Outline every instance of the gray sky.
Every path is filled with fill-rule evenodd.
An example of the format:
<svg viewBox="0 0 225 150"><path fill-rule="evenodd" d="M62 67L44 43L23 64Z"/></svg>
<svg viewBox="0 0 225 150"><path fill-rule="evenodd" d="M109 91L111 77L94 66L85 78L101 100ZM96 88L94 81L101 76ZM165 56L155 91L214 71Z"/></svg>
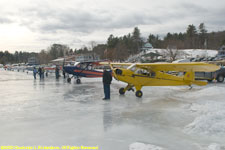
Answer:
<svg viewBox="0 0 225 150"><path fill-rule="evenodd" d="M0 51L8 50L13 53L15 50L32 51L39 52L40 50L48 48L53 43L65 44L74 49L83 47L84 45L89 46L91 41L95 41L97 44L101 43L105 43L110 34L117 36L125 35L132 32L135 26L139 28L143 37L147 38L150 33L155 34L164 35L168 32L184 32L189 24L193 24L197 27L202 22L204 22L208 31L220 31L225 30L225 0L156 0L132 0L63 0L0 0Z"/></svg>

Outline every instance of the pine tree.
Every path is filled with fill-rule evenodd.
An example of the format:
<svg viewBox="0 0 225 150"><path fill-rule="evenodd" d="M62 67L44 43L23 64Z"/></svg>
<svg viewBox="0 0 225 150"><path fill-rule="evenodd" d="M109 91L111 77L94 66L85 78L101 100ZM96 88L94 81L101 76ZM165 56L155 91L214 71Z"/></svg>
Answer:
<svg viewBox="0 0 225 150"><path fill-rule="evenodd" d="M207 31L205 26L204 23L201 23L199 26L199 36L200 48L203 48L205 46L207 45L204 45L206 40L207 40Z"/></svg>
<svg viewBox="0 0 225 150"><path fill-rule="evenodd" d="M189 48L196 48L196 44L195 39L196 41L197 32L196 27L192 24L193 25L189 25L186 32L187 36L188 44L189 44Z"/></svg>
<svg viewBox="0 0 225 150"><path fill-rule="evenodd" d="M133 43L134 43L133 47L134 53L135 53L139 52L141 47L142 47L143 43L142 39L141 38L141 34L139 29L137 28L139 27L135 27L133 32L132 35Z"/></svg>

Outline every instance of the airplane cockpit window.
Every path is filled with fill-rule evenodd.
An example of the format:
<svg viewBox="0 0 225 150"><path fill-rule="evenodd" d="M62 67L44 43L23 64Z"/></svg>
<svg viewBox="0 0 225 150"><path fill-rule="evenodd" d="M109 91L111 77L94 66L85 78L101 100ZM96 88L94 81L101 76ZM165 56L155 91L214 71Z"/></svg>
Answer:
<svg viewBox="0 0 225 150"><path fill-rule="evenodd" d="M86 64L80 64L80 68L83 69L87 68L86 67Z"/></svg>
<svg viewBox="0 0 225 150"><path fill-rule="evenodd" d="M75 62L74 66L78 66L80 63L81 62Z"/></svg>
<svg viewBox="0 0 225 150"><path fill-rule="evenodd" d="M134 64L130 65L127 69L128 69L134 72L136 71L136 64Z"/></svg>
<svg viewBox="0 0 225 150"><path fill-rule="evenodd" d="M132 67L132 68L129 69L134 72L136 69L136 67Z"/></svg>
<svg viewBox="0 0 225 150"><path fill-rule="evenodd" d="M155 72L144 69L138 69L134 72L137 74L139 74L151 77L155 77Z"/></svg>
<svg viewBox="0 0 225 150"><path fill-rule="evenodd" d="M90 65L86 68L88 68L88 70L92 70L92 66Z"/></svg>

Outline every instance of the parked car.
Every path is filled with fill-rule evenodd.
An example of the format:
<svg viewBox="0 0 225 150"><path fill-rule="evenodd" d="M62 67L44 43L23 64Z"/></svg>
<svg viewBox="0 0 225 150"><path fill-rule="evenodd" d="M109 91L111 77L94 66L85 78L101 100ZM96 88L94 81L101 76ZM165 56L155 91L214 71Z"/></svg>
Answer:
<svg viewBox="0 0 225 150"><path fill-rule="evenodd" d="M225 68L223 67L220 68L220 69L214 72L195 72L195 79L198 80L209 80L207 81L212 82L214 79L221 83L224 81L225 75Z"/></svg>

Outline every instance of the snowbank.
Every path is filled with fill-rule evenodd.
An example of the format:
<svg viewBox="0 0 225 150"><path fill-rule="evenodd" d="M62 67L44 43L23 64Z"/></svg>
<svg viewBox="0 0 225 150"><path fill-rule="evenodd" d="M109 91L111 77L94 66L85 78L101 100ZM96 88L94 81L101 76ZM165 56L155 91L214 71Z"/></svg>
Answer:
<svg viewBox="0 0 225 150"><path fill-rule="evenodd" d="M185 132L191 134L189 133L194 133L210 135L219 135L223 136L225 133L225 108L225 103L220 103L208 102L204 105L200 106L198 106L198 110L197 110L200 115L197 117L195 119L192 123L188 124L185 128ZM196 107L194 103L193 107Z"/></svg>
<svg viewBox="0 0 225 150"><path fill-rule="evenodd" d="M139 143L140 142L136 142L134 143L129 146L129 150L166 150L164 148L157 146L149 144Z"/></svg>
<svg viewBox="0 0 225 150"><path fill-rule="evenodd" d="M215 143L214 143L210 145L209 145L207 150L221 150L221 146Z"/></svg>
<svg viewBox="0 0 225 150"><path fill-rule="evenodd" d="M189 134L196 134L213 135L217 135L224 136L225 132L225 103L224 99L225 95L224 91L224 87L209 87L201 90L198 90L194 92L189 96L190 100L197 99L197 103L192 103L192 105L190 108L191 112L193 112L197 113L197 116L192 123L188 124L185 128L184 131Z"/></svg>
<svg viewBox="0 0 225 150"><path fill-rule="evenodd" d="M215 57L217 55L218 51L217 50L213 50L197 49L182 49L177 51L178 52L177 59L195 58L200 57ZM166 57L168 57L168 50L166 49L157 49L153 48L153 49L148 50L144 52L145 51L143 51L138 54L131 56L127 59L127 62L131 62L136 60L136 61L142 57L144 55L150 53L156 53Z"/></svg>
<svg viewBox="0 0 225 150"><path fill-rule="evenodd" d="M181 51L186 52L184 53L189 54L189 56L194 57L213 57L217 55L218 51L216 50L211 50L197 49L186 49Z"/></svg>

